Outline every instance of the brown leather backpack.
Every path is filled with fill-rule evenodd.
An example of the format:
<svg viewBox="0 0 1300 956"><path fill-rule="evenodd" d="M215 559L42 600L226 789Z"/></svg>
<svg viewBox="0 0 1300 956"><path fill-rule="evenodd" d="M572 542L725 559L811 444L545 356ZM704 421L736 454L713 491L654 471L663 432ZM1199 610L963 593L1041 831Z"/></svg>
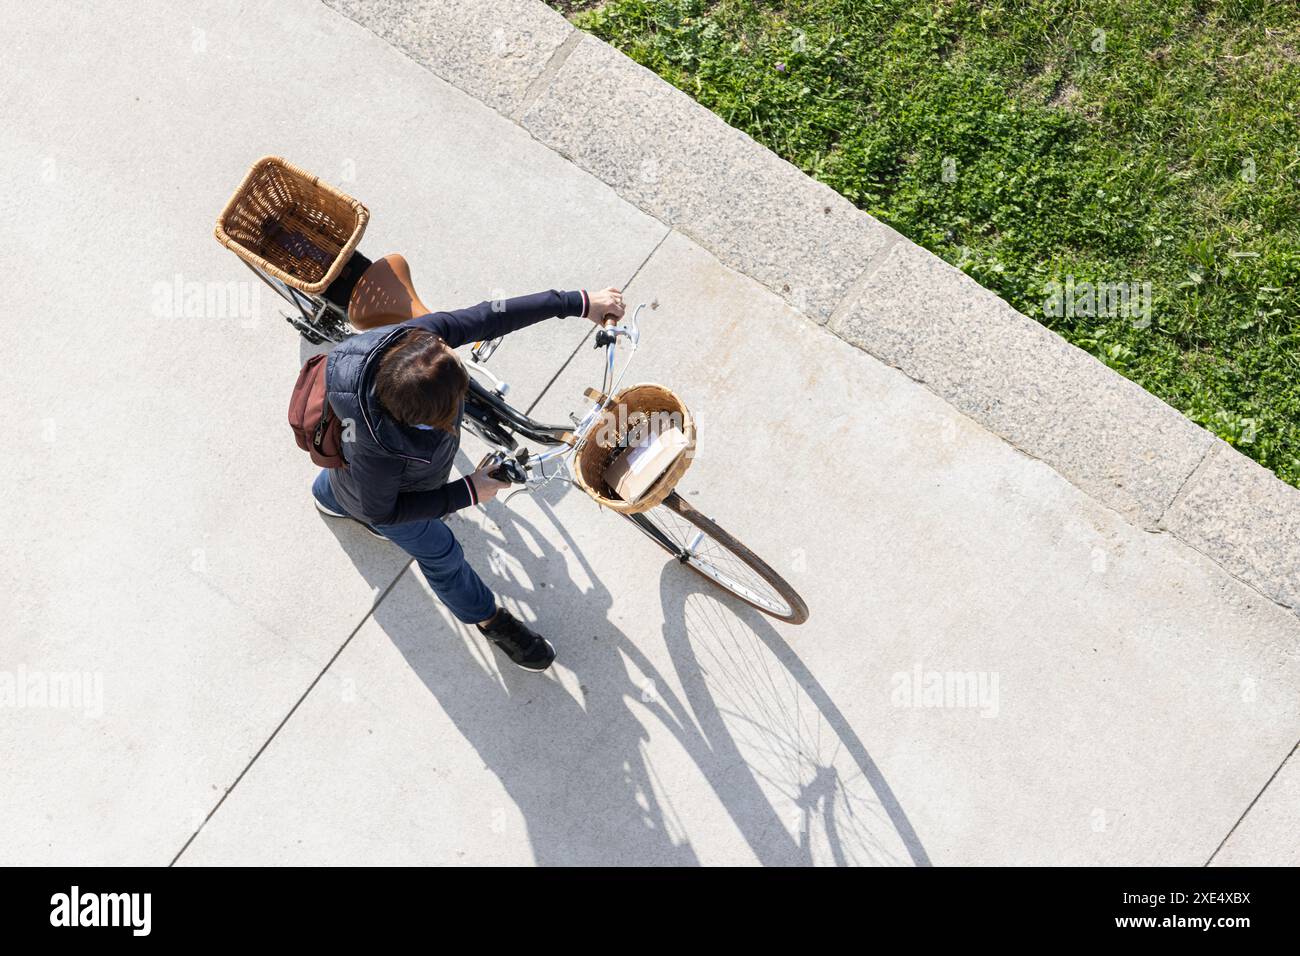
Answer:
<svg viewBox="0 0 1300 956"><path fill-rule="evenodd" d="M337 468L347 466L342 454L342 425L327 400L325 383L327 354L312 357L303 365L292 393L288 411L288 420L298 446L309 453L314 463L325 468Z"/></svg>

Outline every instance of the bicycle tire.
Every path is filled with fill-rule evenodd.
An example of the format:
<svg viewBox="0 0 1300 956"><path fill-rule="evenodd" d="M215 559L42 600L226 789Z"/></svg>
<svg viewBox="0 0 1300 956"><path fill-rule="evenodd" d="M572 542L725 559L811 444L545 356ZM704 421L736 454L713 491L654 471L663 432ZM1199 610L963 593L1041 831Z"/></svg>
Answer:
<svg viewBox="0 0 1300 956"><path fill-rule="evenodd" d="M662 503L649 511L633 515L625 515L657 544L699 575L749 605L777 619L793 624L802 624L809 618L807 605L795 589L769 565L736 538L673 491ZM780 603L770 599L757 588L740 580L725 566L719 566L713 554L700 550L698 536L691 542L679 541L664 510L692 526L750 571L779 598Z"/></svg>

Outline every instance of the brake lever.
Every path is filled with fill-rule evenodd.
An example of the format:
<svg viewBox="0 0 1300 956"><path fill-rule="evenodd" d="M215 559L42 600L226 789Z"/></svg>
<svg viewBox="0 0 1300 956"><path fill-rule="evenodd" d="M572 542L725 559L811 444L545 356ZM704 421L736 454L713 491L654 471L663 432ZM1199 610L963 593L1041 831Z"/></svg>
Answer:
<svg viewBox="0 0 1300 956"><path fill-rule="evenodd" d="M520 461L501 452L491 453L480 464L480 468L489 467L488 476L496 480L511 484L524 484L528 480L524 464L527 459L527 449L520 449Z"/></svg>

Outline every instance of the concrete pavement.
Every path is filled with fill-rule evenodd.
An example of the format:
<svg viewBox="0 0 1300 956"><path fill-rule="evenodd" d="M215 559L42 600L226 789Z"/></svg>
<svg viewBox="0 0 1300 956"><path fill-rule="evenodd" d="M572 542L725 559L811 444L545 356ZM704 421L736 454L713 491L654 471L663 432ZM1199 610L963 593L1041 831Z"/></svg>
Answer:
<svg viewBox="0 0 1300 956"><path fill-rule="evenodd" d="M687 172L645 168L580 141L583 87L623 66L538 3L338 4L365 26L318 2L298 0L126 10L105 4L6 9L13 40L0 80L11 115L0 141L0 240L9 274L24 276L24 309L10 312L5 396L20 415L12 492L0 501L5 538L0 671L27 688L83 687L81 704L15 698L1 725L0 860L41 863L814 863L843 864L1284 862L1294 858L1286 760L1300 735L1299 620L1281 599L1286 565L1262 555L1231 568L1238 501L1202 525L1195 497L1232 458L1181 453L1202 439L1173 421L1156 429L1175 443L1148 485L1117 484L1106 462L1141 459L1140 422L1100 444L1099 466L1053 430L1014 426L1057 452L1026 456L957 389L973 378L961 342L939 339L915 354L886 322L947 278L871 286L926 266L893 234L854 224L838 270L817 250L842 230L816 231L788 256L760 250L773 237L736 224L749 210L711 206ZM519 673L443 612L397 550L316 514L305 491L313 471L282 426L283 402L305 350L243 267L210 238L211 221L248 164L263 153L281 153L363 200L373 213L363 250L406 254L424 299L441 308L540 288L627 283L629 300L654 302L632 379L670 382L700 420L700 453L681 489L785 573L810 603L810 623L790 629L718 597L616 518L562 485L453 519L471 558L507 602L553 637L561 657L550 676ZM560 421L599 372L581 321L545 323L508 340L493 363L523 406ZM740 178L768 218L783 200L823 203L822 192L750 157ZM942 313L996 308L958 287ZM1116 415L1149 407L1117 385ZM1192 531L1153 534L1168 512ZM788 294L777 281L783 262L801 277Z"/></svg>

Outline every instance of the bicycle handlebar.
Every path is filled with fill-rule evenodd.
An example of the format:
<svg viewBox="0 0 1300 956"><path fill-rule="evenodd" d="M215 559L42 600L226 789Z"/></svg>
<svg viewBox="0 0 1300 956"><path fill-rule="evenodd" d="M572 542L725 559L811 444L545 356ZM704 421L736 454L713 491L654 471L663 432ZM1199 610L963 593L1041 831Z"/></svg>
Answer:
<svg viewBox="0 0 1300 956"><path fill-rule="evenodd" d="M606 347L606 366L602 392L611 396L629 367L633 356L630 354L616 380L613 375L615 356L615 347L620 337L626 337L631 343L634 354L639 344L640 333L639 328L639 316L646 303L640 303L634 311L630 318L625 316L624 324L609 326L603 326L597 331L594 348Z"/></svg>
<svg viewBox="0 0 1300 956"><path fill-rule="evenodd" d="M630 338L634 348L639 344L639 326L638 317L641 310L645 308L645 303L640 303L630 318L625 318L624 324L618 324L610 326L604 325L598 329L594 347L598 348L612 346L620 336Z"/></svg>
<svg viewBox="0 0 1300 956"><path fill-rule="evenodd" d="M533 458L524 448L513 457L502 452L491 453L479 464L479 468L489 467L489 475L498 480L518 484L546 483L554 475L537 478L537 469L549 461L572 453L572 447L560 445ZM634 355L640 340L639 317L646 304L642 302L622 324L598 327L595 339L595 348L606 347L606 364L603 394L612 397L631 363L632 353L612 384L617 341L621 338L629 339ZM605 402L596 402L581 421L573 418L577 432L581 435L602 411ZM473 362L469 367L490 376L499 395L504 395L504 383L486 371L479 362Z"/></svg>

